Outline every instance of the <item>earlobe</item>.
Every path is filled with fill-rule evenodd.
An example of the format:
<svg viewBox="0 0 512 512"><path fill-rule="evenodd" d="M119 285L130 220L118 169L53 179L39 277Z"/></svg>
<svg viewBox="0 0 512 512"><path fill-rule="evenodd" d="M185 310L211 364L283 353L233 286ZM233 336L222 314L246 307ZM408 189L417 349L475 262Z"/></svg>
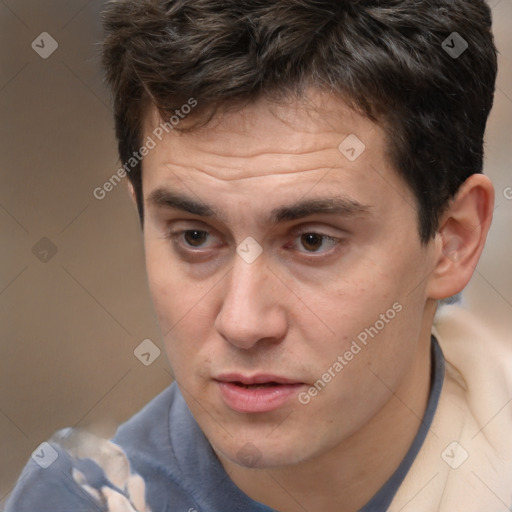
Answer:
<svg viewBox="0 0 512 512"><path fill-rule="evenodd" d="M494 205L494 189L490 179L481 174L473 174L461 186L455 197L451 200L447 209L441 217L434 247L435 253L435 267L428 284L427 291L429 298L436 299L443 299L455 295L464 289L473 274L483 249L491 223Z"/></svg>

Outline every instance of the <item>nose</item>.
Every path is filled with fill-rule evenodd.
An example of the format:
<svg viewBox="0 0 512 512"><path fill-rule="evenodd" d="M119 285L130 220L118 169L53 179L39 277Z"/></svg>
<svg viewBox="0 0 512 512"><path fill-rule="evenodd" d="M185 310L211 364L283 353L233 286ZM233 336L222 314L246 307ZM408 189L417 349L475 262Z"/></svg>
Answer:
<svg viewBox="0 0 512 512"><path fill-rule="evenodd" d="M285 338L287 326L287 320L284 303L286 289L275 275L268 268L265 260L261 257L250 265L237 255L232 269L224 281L224 289L223 300L215 322L215 328L224 339L237 348L249 350L259 343L268 342L278 342Z"/></svg>

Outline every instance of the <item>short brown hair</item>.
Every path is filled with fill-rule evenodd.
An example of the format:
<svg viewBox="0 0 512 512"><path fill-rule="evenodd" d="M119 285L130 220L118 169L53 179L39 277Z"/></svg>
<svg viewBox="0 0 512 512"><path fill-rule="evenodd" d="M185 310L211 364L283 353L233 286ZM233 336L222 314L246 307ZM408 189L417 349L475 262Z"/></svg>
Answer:
<svg viewBox="0 0 512 512"><path fill-rule="evenodd" d="M468 176L482 171L484 130L493 101L497 68L496 52L491 31L491 11L483 0L114 0L109 2L104 13L103 61L107 80L113 91L115 123L121 161L127 161L141 143L143 124L150 105L155 105L163 118L189 98L194 97L201 108L213 111L221 105L238 105L264 96L278 100L293 95L299 98L309 86L332 92L371 119L380 123L387 132L391 162L417 198L420 236L425 243L435 234L440 214ZM139 163L128 175L137 193L139 211L143 220L141 167ZM468 46L459 56L448 50L457 44Z"/></svg>

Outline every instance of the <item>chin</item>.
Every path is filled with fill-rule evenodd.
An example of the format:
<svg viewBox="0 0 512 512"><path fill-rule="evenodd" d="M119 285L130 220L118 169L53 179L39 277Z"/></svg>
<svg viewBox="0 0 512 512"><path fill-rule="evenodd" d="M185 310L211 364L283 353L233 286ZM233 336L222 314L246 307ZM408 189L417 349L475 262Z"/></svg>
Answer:
<svg viewBox="0 0 512 512"><path fill-rule="evenodd" d="M288 437L284 440L283 438L277 438L271 441L267 438L254 436L246 436L245 439L237 435L235 443L231 437L223 439L221 443L217 443L210 441L216 453L221 455L237 465L247 468L260 469L266 469L289 466L302 462L306 458L308 458L308 452L303 450L305 442Z"/></svg>

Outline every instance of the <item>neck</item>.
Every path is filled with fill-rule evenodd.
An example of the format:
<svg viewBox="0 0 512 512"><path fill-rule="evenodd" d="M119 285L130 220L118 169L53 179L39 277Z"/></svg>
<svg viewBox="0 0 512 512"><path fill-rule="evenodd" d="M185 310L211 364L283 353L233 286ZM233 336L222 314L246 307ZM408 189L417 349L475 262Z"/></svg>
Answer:
<svg viewBox="0 0 512 512"><path fill-rule="evenodd" d="M430 325L423 332L414 363L394 393L390 389L390 398L380 410L357 432L344 440L332 450L316 458L305 461L290 467L278 467L258 469L241 467L220 454L219 459L235 484L246 494L254 500L281 512L296 512L308 510L321 510L325 512L354 512L363 507L386 482L399 466L411 445L423 420L429 396L431 369L430 344Z"/></svg>

